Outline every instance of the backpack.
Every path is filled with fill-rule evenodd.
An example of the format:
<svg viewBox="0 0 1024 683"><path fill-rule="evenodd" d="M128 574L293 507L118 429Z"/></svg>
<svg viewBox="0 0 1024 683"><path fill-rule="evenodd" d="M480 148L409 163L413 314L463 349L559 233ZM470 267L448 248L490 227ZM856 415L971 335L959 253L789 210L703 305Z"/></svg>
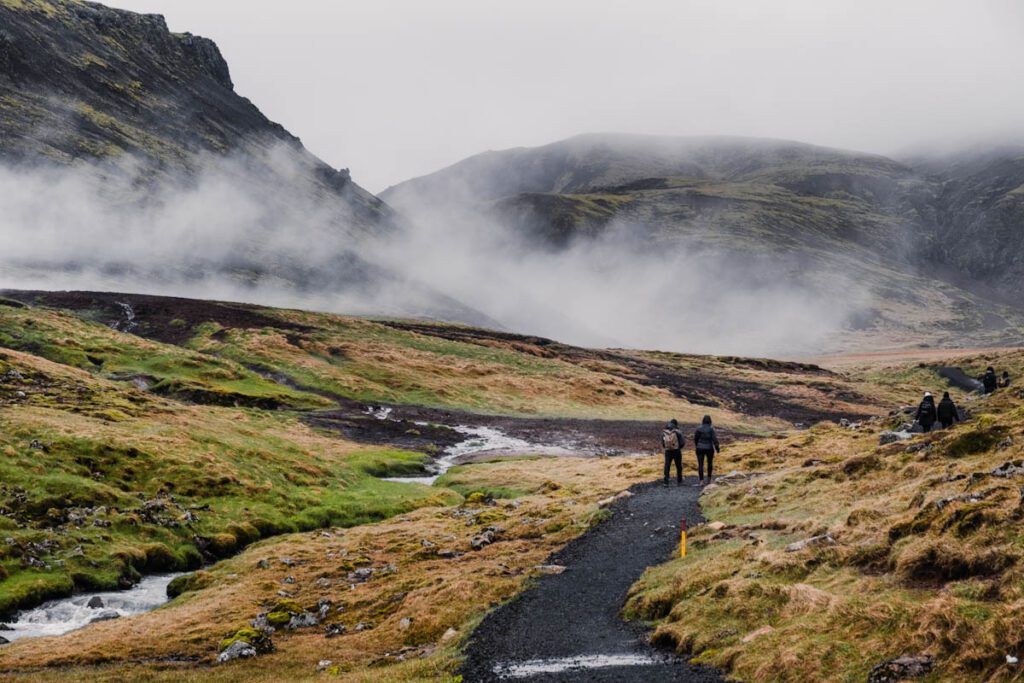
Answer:
<svg viewBox="0 0 1024 683"><path fill-rule="evenodd" d="M677 450L681 449L681 445L678 432L672 429L664 429L662 439L663 446L665 450Z"/></svg>

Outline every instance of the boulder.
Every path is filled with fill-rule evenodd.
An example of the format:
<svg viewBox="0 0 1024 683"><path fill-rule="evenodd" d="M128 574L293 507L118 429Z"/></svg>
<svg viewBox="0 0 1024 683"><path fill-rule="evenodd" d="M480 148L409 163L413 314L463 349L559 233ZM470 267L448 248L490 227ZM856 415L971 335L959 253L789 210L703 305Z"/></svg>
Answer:
<svg viewBox="0 0 1024 683"><path fill-rule="evenodd" d="M112 620L120 618L121 615L116 611L112 610L105 610L95 617L93 617L88 623L93 623Z"/></svg>
<svg viewBox="0 0 1024 683"><path fill-rule="evenodd" d="M785 549L786 552L797 552L806 548L821 545L836 545L836 542L830 533L820 535L790 544Z"/></svg>
<svg viewBox="0 0 1024 683"><path fill-rule="evenodd" d="M0 636L0 645L5 645L10 643L10 641L2 636Z"/></svg>
<svg viewBox="0 0 1024 683"><path fill-rule="evenodd" d="M303 613L293 616L285 627L289 630L294 630L302 628L306 628L318 625L320 620L317 615L310 612L303 612Z"/></svg>
<svg viewBox="0 0 1024 683"><path fill-rule="evenodd" d="M254 646L243 640L235 640L217 656L217 662L223 664L237 659L254 657L258 654Z"/></svg>
<svg viewBox="0 0 1024 683"><path fill-rule="evenodd" d="M93 596L87 603L87 607L93 609L104 609L105 605L102 599L98 596Z"/></svg>
<svg viewBox="0 0 1024 683"><path fill-rule="evenodd" d="M928 655L904 655L877 665L871 671L868 677L868 683L895 683L907 679L925 676L931 672L934 666L934 659Z"/></svg>
<svg viewBox="0 0 1024 683"><path fill-rule="evenodd" d="M343 635L346 633L347 629L343 624L330 624L325 627L325 638L329 639Z"/></svg>
<svg viewBox="0 0 1024 683"><path fill-rule="evenodd" d="M914 436L908 431L883 431L879 437L879 444L884 446L885 445L901 441L908 440Z"/></svg>

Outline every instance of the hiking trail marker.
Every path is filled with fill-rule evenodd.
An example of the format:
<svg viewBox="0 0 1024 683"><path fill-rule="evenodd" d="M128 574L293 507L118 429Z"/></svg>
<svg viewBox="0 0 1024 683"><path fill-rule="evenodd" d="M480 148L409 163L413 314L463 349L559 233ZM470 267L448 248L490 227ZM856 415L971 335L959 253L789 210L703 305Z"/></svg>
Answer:
<svg viewBox="0 0 1024 683"><path fill-rule="evenodd" d="M681 521L681 533L680 556L681 558L685 558L686 554L686 532L687 528L686 523L686 519L684 516Z"/></svg>

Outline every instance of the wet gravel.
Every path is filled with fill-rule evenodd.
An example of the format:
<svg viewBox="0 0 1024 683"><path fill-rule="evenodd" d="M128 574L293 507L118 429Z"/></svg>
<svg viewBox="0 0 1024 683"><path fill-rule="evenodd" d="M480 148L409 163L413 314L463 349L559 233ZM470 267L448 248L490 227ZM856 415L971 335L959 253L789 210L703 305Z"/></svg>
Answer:
<svg viewBox="0 0 1024 683"><path fill-rule="evenodd" d="M624 622L619 615L628 591L647 567L667 561L678 548L680 519L685 516L690 527L702 520L694 480L690 478L681 486L664 487L658 482L632 487L634 495L613 503L611 518L575 540L549 559L549 563L567 566L563 574L541 576L536 585L486 617L471 638L462 672L465 681L501 681L494 668L530 661L593 655L631 655L658 660L653 663L573 670L508 679L526 681L684 681L707 682L724 680L716 670L690 664L684 659L654 649L647 643L647 634L641 625Z"/></svg>

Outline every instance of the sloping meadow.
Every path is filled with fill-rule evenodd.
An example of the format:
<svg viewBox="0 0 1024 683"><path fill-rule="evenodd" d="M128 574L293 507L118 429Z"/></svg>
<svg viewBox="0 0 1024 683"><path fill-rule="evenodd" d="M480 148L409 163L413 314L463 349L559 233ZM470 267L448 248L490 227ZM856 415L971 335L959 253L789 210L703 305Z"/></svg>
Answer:
<svg viewBox="0 0 1024 683"><path fill-rule="evenodd" d="M692 531L688 556L650 570L633 589L626 613L657 624L655 639L725 669L743 680L864 680L875 666L902 655L921 656L941 680L1006 680L1019 678L1019 668L1007 660L1024 652L1024 536L1020 535L1024 511L1024 392L1010 387L986 398L959 396L970 418L951 429L880 446L879 434L911 419L904 413L847 427L825 422L805 432L740 445L729 455L731 468L745 472L708 488L701 500L709 523ZM941 384L929 368L917 366L887 372L894 382ZM1017 352L1001 356L997 363L1018 377L1024 368L1024 354ZM979 374L987 361L981 357L960 360L969 374Z"/></svg>

